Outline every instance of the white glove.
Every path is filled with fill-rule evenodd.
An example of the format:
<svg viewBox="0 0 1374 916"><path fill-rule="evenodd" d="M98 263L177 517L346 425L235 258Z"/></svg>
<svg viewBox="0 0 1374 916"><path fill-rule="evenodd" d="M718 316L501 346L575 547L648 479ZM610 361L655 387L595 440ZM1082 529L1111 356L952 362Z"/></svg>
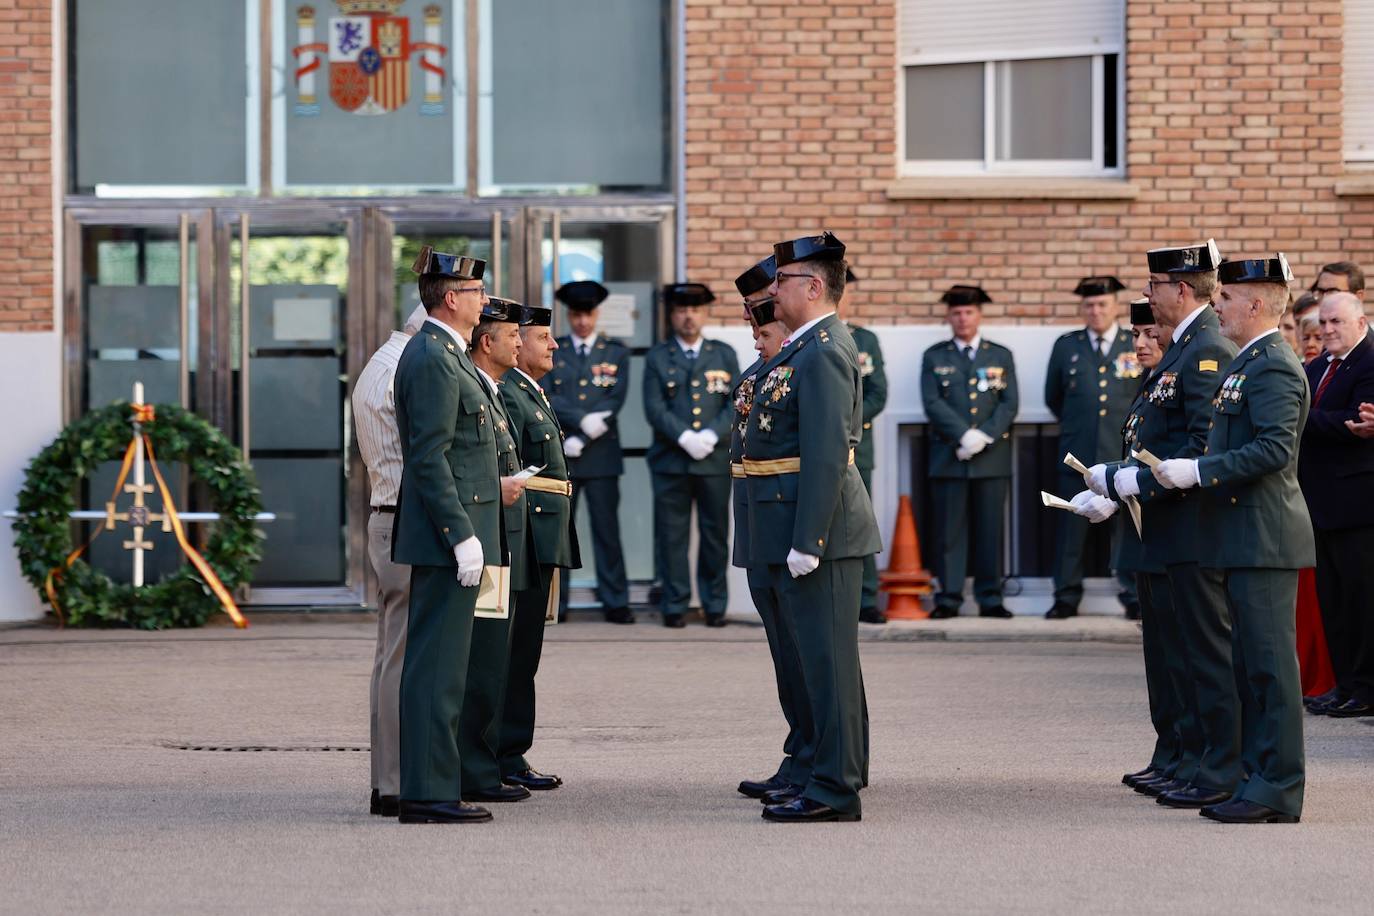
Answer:
<svg viewBox="0 0 1374 916"><path fill-rule="evenodd" d="M787 564L792 578L798 578L813 572L818 568L820 561L819 557L791 549L787 558Z"/></svg>
<svg viewBox="0 0 1374 916"><path fill-rule="evenodd" d="M1091 490L1084 490L1075 495L1070 501L1076 514L1082 514L1078 511L1084 509L1096 496Z"/></svg>
<svg viewBox="0 0 1374 916"><path fill-rule="evenodd" d="M484 566L484 558L482 546L478 537L473 536L456 545L453 549L457 565L457 579L460 585L466 587L474 587L479 586Z"/></svg>
<svg viewBox="0 0 1374 916"><path fill-rule="evenodd" d="M1200 483L1197 461L1193 459L1169 459L1161 462L1152 472L1163 487L1170 489L1186 489L1196 486Z"/></svg>
<svg viewBox="0 0 1374 916"><path fill-rule="evenodd" d="M686 430L678 437L678 443L688 454L693 460L701 460L710 454L713 448L704 441L700 432L693 430Z"/></svg>
<svg viewBox="0 0 1374 916"><path fill-rule="evenodd" d="M971 428L961 435L959 442L960 447L971 457L979 453L994 441L990 436L978 430Z"/></svg>
<svg viewBox="0 0 1374 916"><path fill-rule="evenodd" d="M607 420L612 411L599 411L586 414L578 426L588 439L594 440L605 434L609 428Z"/></svg>
<svg viewBox="0 0 1374 916"><path fill-rule="evenodd" d="M956 448L956 458L960 461L969 461L973 455L973 453L960 446Z"/></svg>
<svg viewBox="0 0 1374 916"><path fill-rule="evenodd" d="M578 458L582 454L585 444L583 440L576 436L572 436L566 438L563 444L563 449L566 456L574 459Z"/></svg>
<svg viewBox="0 0 1374 916"><path fill-rule="evenodd" d="M1117 503L1109 498L1093 494L1083 507L1075 510L1076 514L1088 519L1092 523L1097 524L1110 518L1118 509Z"/></svg>
<svg viewBox="0 0 1374 916"><path fill-rule="evenodd" d="M1092 492L1100 496L1106 497L1108 493L1106 479L1107 468L1105 464L1097 464L1092 466L1084 477L1085 483Z"/></svg>
<svg viewBox="0 0 1374 916"><path fill-rule="evenodd" d="M715 431L710 429L700 430L700 439L713 450L719 442L719 437Z"/></svg>
<svg viewBox="0 0 1374 916"><path fill-rule="evenodd" d="M1118 494L1122 498L1138 496L1140 492L1138 478L1139 468L1134 466L1127 466L1119 469L1114 476L1113 481Z"/></svg>

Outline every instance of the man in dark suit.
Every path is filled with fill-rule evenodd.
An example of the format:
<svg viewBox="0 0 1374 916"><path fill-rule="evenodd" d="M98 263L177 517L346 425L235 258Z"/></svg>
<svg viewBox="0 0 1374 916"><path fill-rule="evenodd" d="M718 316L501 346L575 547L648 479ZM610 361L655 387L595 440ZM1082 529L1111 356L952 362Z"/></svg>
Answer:
<svg viewBox="0 0 1374 916"><path fill-rule="evenodd" d="M1071 453L1088 464L1114 460L1120 453L1122 424L1139 387L1141 368L1136 359L1131 336L1118 327L1119 304L1117 295L1125 286L1114 276L1082 278L1073 293L1080 297L1085 327L1062 335L1054 344L1046 376L1044 401L1060 422L1058 454ZM1090 525L1070 513L1060 513L1054 567L1054 604L1045 614L1046 619L1064 619L1075 616L1083 595L1084 551ZM1128 618L1136 619L1141 615L1132 574L1119 573L1120 597ZM1081 477L1065 465L1059 464L1060 493L1077 490ZM1121 541L1123 517L1111 524L1113 543Z"/></svg>
<svg viewBox="0 0 1374 916"><path fill-rule="evenodd" d="M829 232L774 245L777 271L769 291L777 303L776 312L791 332L779 354L758 369L744 442L743 464L748 486L751 565L765 566L782 613L792 623L815 730L813 766L806 786L793 800L763 808L765 819L790 822L851 821L860 819L864 753L863 692L858 649L858 615L862 584L862 558L881 550L881 540L868 497L852 458L862 430L861 375L853 339L834 311L844 289L844 245Z"/></svg>
<svg viewBox="0 0 1374 916"><path fill-rule="evenodd" d="M619 522L619 480L624 468L617 418L626 400L630 384L630 350L625 344L598 333L596 310L610 292L598 282L588 280L566 283L557 290L554 297L566 305L571 334L558 339L549 395L560 426L568 433L563 445L573 486L572 513L575 520L579 501L585 496L589 512L596 572L596 594L608 622L633 624ZM560 620L567 612L568 581L561 582Z"/></svg>
<svg viewBox="0 0 1374 916"><path fill-rule="evenodd" d="M847 273L845 295L840 304L839 314L846 323L858 350L863 392L863 424L862 437L856 451L855 462L871 500L872 492L872 478L875 465L874 427L876 419L886 406L888 391L884 360L879 340L874 332L852 322L848 305L850 290L859 282L851 268ZM867 623L885 624L888 618L878 609L878 576L876 556L865 557L860 620Z"/></svg>
<svg viewBox="0 0 1374 916"><path fill-rule="evenodd" d="M643 391L644 414L655 435L646 457L652 475L655 572L661 587L661 608L664 626L681 629L691 596L688 550L692 509L696 509L698 528L697 588L707 627L724 627L727 598L728 541L730 486L728 443L733 414L731 394L739 369L733 347L703 337L704 307L716 299L707 286L695 283L678 283L663 288L663 302L672 331L671 338L656 345L647 353Z"/></svg>
<svg viewBox="0 0 1374 916"><path fill-rule="evenodd" d="M526 482L526 498L535 562L530 585L515 596L510 642L510 654L499 744L501 781L533 791L554 789L563 784L559 776L535 771L524 756L532 746L536 714L535 678L538 670L555 576L581 565L571 508L570 489L563 449L563 434L540 382L552 369L556 343L550 332L552 309L525 305L521 325L522 342L516 367L504 374L501 390L523 466L543 468Z"/></svg>
<svg viewBox="0 0 1374 916"><path fill-rule="evenodd" d="M1374 401L1374 351L1361 301L1352 293L1334 292L1323 298L1319 309L1325 353L1310 362L1306 371L1313 394L1312 407L1303 432L1299 477L1316 533L1316 582L1321 614L1337 685L1334 691L1308 707L1312 711L1338 717L1374 716L1374 617L1369 610L1374 588L1374 528L1369 507L1374 504L1374 441L1363 438L1352 427L1360 422L1360 403Z"/></svg>
<svg viewBox="0 0 1374 916"><path fill-rule="evenodd" d="M936 536L935 571L940 583L932 618L956 617L962 603L972 526L974 591L981 617L1011 618L1002 601L1002 543L1004 514L1011 476L1012 452L1010 437L1019 402L1014 361L1010 349L983 339L979 331L983 304L993 301L979 286L954 285L942 297L954 338L929 347L923 355L921 393L929 425L929 475L932 479Z"/></svg>
<svg viewBox="0 0 1374 916"><path fill-rule="evenodd" d="M488 810L463 802L458 727L466 686L474 613L485 565L503 563L507 549L501 505L514 505L524 486L499 471L495 426L483 384L467 350L487 300L483 279L485 261L435 252L426 245L415 262L421 299L430 317L402 351L395 377L396 418L404 459L393 538L393 561L412 566L408 634L400 688L400 820L404 823L464 823L491 819Z"/></svg>
<svg viewBox="0 0 1374 916"><path fill-rule="evenodd" d="M1297 482L1299 440L1309 404L1309 390L1300 361L1277 328L1287 305L1292 274L1282 253L1275 258L1229 260L1221 265L1216 309L1224 335L1240 347L1214 397L1206 447L1199 458L1168 458L1150 472L1163 487L1180 490L1200 487L1203 566L1221 573L1201 580L1229 610L1237 690L1241 701L1244 774L1231 797L1201 808L1202 816L1228 823L1294 823L1300 819L1305 783L1301 684L1296 650L1295 615L1299 570L1315 562L1311 522Z"/></svg>
<svg viewBox="0 0 1374 916"><path fill-rule="evenodd" d="M1214 546L1200 537L1200 501L1195 494L1164 487L1135 461L1119 465L1094 465L1084 479L1095 493L1116 499L1139 498L1143 519L1143 538L1148 556L1166 567L1183 644L1170 649L1184 654L1188 672L1190 714L1198 720L1202 743L1197 769L1148 787L1162 805L1195 809L1227 800L1241 780L1240 717L1232 661L1230 618L1225 603L1216 601L1217 589L1205 579L1220 579L1220 572L1200 566L1199 558ZM1199 458L1206 448L1214 395L1237 348L1220 333L1218 318L1210 303L1215 292L1221 256L1212 239L1205 244L1152 250L1147 255L1150 280L1146 292L1159 323L1172 329L1172 341L1155 372L1147 398L1148 408L1138 428L1138 448L1161 458Z"/></svg>

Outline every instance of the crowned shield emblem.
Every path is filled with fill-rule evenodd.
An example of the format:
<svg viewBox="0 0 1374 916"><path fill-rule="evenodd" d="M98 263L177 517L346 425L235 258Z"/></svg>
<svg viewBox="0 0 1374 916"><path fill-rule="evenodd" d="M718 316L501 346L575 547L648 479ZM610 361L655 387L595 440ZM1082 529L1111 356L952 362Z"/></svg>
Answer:
<svg viewBox="0 0 1374 916"><path fill-rule="evenodd" d="M291 52L300 62L295 72L298 92L296 113L308 116L320 114L315 94L315 72L320 69L322 56L329 62L329 96L342 110L361 115L381 115L398 110L409 102L412 84L412 55L422 72L424 94L420 115L444 115L446 73L441 63L447 48L442 44L443 10L436 2L425 6L417 40L412 40L411 18L400 11L406 0L335 0L342 14L328 19L323 34L318 34L314 6L304 5L296 10L299 43Z"/></svg>

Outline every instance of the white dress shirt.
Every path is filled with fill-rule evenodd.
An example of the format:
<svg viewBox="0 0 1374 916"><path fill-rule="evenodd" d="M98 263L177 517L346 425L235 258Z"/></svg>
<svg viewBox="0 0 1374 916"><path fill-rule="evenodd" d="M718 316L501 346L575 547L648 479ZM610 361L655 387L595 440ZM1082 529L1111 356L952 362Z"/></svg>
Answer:
<svg viewBox="0 0 1374 916"><path fill-rule="evenodd" d="M786 341L789 343L798 339L812 327L824 319L836 314L836 312L832 311L807 322L789 334Z"/></svg>
<svg viewBox="0 0 1374 916"><path fill-rule="evenodd" d="M598 332L594 331L591 335L584 339L570 332L569 336L572 343L574 352L581 356L583 346L589 356L598 336Z"/></svg>
<svg viewBox="0 0 1374 916"><path fill-rule="evenodd" d="M1186 317L1175 329L1172 335L1172 340L1175 344L1182 338L1187 329L1201 313L1205 309L1211 304L1209 303L1204 303Z"/></svg>

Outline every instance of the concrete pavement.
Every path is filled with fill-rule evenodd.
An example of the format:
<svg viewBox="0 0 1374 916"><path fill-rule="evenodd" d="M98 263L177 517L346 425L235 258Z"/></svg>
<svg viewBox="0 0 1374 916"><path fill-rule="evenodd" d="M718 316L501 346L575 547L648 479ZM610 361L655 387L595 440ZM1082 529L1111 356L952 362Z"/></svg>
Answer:
<svg viewBox="0 0 1374 916"><path fill-rule="evenodd" d="M297 618L237 632L222 627L158 634L27 629L0 630L0 910L7 912L454 912L916 912L949 913L1367 912L1366 850L1374 843L1374 728L1359 720L1308 719L1309 788L1302 825L1231 828L1158 806L1118 784L1121 772L1142 766L1150 743L1138 646L1108 641L897 640L870 630L862 649L873 724L872 782L861 823L804 827L763 823L758 804L733 792L740 777L765 775L776 762L781 731L761 629L743 626L679 631L578 622L553 629L540 678L541 718L533 761L565 778L567 787L516 805L494 806L495 823L468 827L407 827L367 816L366 698L373 629L362 619L305 622ZM183 750L179 747L281 747L263 751Z"/></svg>

